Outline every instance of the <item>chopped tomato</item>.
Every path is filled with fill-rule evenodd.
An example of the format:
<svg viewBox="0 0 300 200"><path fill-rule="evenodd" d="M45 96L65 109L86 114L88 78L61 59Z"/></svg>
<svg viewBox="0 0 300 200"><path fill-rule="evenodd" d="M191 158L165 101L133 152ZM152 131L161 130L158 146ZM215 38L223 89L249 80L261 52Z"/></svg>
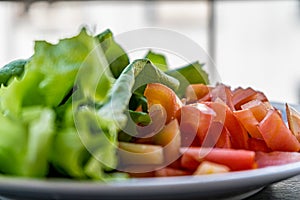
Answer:
<svg viewBox="0 0 300 200"><path fill-rule="evenodd" d="M231 110L235 110L233 102L233 95L231 90L230 87L227 86L223 84L219 84L211 91L212 99L213 102L217 100L218 99L222 100Z"/></svg>
<svg viewBox="0 0 300 200"><path fill-rule="evenodd" d="M196 138L194 137L198 137L198 138L200 145L203 141L206 135L208 129L210 125L212 118L215 114L215 112L210 108L204 104L197 103L195 104L190 104L182 107L180 111L181 114L180 119L180 127L182 142L182 146L190 146L194 143Z"/></svg>
<svg viewBox="0 0 300 200"><path fill-rule="evenodd" d="M269 104L270 103L260 101L260 100L255 99L255 100L250 101L247 103L242 105L241 108L245 110L246 109L252 110L251 111L258 122L262 121L266 115L268 111L268 110L272 108Z"/></svg>
<svg viewBox="0 0 300 200"><path fill-rule="evenodd" d="M222 131L215 145L215 147L220 148L231 148L232 146L230 138L230 134L226 127L223 127Z"/></svg>
<svg viewBox="0 0 300 200"><path fill-rule="evenodd" d="M249 138L248 141L248 150L257 151L265 152L269 152L272 151L267 145L265 141L263 139Z"/></svg>
<svg viewBox="0 0 300 200"><path fill-rule="evenodd" d="M157 177L164 177L177 176L181 176L190 175L192 174L188 171L177 169L172 168L168 167L166 167L155 171L154 174Z"/></svg>
<svg viewBox="0 0 300 200"><path fill-rule="evenodd" d="M242 107L240 106L252 100L256 100L255 99L263 101L267 101L267 99L265 95L263 93L256 91L253 89L249 87L249 88L244 89L240 87L233 91L233 96L232 100L235 107L238 110Z"/></svg>
<svg viewBox="0 0 300 200"><path fill-rule="evenodd" d="M192 155L184 153L180 160L181 162L181 167L188 170L193 171L195 171L198 167L200 163L200 161L199 161Z"/></svg>
<svg viewBox="0 0 300 200"><path fill-rule="evenodd" d="M147 99L148 104L148 108L155 104L161 104L164 108L166 111L167 115L166 124L176 117L176 115L177 111L181 108L182 104L180 100L177 96L173 90L162 84L156 83L149 83L151 84L147 84L147 86L144 92L144 94Z"/></svg>
<svg viewBox="0 0 300 200"><path fill-rule="evenodd" d="M279 113L275 110L269 110L264 120L261 121L258 127L268 147L274 151L299 151L300 149L300 145L297 139L296 138L286 126Z"/></svg>
<svg viewBox="0 0 300 200"><path fill-rule="evenodd" d="M259 168L270 166L282 165L285 164L297 162L300 162L300 154L296 152L285 152L275 151L270 153L258 152L256 154L256 161Z"/></svg>
<svg viewBox="0 0 300 200"><path fill-rule="evenodd" d="M257 126L258 126L259 123L255 117L250 109L243 109L245 110L241 110L235 111L233 112L234 116L240 121L243 126L248 132L251 136L253 138L258 138L262 139L262 135L261 135L260 131Z"/></svg>
<svg viewBox="0 0 300 200"><path fill-rule="evenodd" d="M231 143L233 148L240 149L247 149L248 143L248 138L249 138L246 130L240 123L233 114L231 110L226 104L218 102L207 102L206 104L210 107L217 113L217 117L218 118L214 119L224 124L230 134Z"/></svg>
<svg viewBox="0 0 300 200"><path fill-rule="evenodd" d="M210 91L208 86L203 84L192 84L188 86L186 90L185 97L187 100L187 102L195 102L200 99L206 96Z"/></svg>
<svg viewBox="0 0 300 200"><path fill-rule="evenodd" d="M185 156L193 157L196 161L200 162L206 160L204 161L209 161L227 166L233 171L252 169L256 167L255 158L255 153L254 151L244 150L226 149L218 148L200 148L193 147L189 148L186 148L182 149L183 156L182 161L183 159L182 163L185 159ZM186 164L183 165L186 166Z"/></svg>

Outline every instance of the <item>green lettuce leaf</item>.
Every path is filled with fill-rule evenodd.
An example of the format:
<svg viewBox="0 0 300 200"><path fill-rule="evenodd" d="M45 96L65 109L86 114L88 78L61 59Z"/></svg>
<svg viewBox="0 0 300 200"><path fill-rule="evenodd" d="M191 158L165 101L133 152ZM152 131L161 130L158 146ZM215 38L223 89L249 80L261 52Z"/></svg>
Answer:
<svg viewBox="0 0 300 200"><path fill-rule="evenodd" d="M7 85L9 81L12 77L19 77L23 74L24 70L24 66L26 65L29 60L21 59L10 62L4 66L5 67L0 68L0 86L2 85L7 86Z"/></svg>
<svg viewBox="0 0 300 200"><path fill-rule="evenodd" d="M48 172L48 155L51 149L53 134L54 136L54 114L53 110L46 108L41 109L40 107L29 107L21 113L29 118L23 121L13 119L0 115L0 124L1 122L0 131L0 171L3 173L14 175L36 177L44 177Z"/></svg>
<svg viewBox="0 0 300 200"><path fill-rule="evenodd" d="M96 36L96 37L99 41L103 50L108 63L110 68L111 72L115 78L118 78L120 74L121 74L123 70L129 63L129 58L128 56L122 47L117 43L115 41L113 37L113 33L108 29L107 30L103 32Z"/></svg>
<svg viewBox="0 0 300 200"><path fill-rule="evenodd" d="M150 50L146 55L145 58L149 59L153 64L161 70L164 71L166 71L170 68L168 66L166 57L162 54L156 53Z"/></svg>
<svg viewBox="0 0 300 200"><path fill-rule="evenodd" d="M183 97L186 89L189 84L196 84L198 83L209 84L209 80L208 75L203 69L203 64L198 63L200 62L196 62L186 66L176 69L166 71L166 75L167 74L175 78L180 81L180 88L179 86L178 90L175 90L176 94L180 97Z"/></svg>

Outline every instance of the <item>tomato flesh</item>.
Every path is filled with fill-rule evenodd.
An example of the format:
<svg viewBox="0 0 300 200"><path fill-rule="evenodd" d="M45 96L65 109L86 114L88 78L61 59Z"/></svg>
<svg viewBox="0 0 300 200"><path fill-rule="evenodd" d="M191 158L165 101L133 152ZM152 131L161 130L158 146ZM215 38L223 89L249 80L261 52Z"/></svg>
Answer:
<svg viewBox="0 0 300 200"><path fill-rule="evenodd" d="M297 139L296 138L286 126L279 113L275 110L269 110L264 120L261 121L258 127L268 147L274 151L295 151L295 152L300 150L300 145Z"/></svg>

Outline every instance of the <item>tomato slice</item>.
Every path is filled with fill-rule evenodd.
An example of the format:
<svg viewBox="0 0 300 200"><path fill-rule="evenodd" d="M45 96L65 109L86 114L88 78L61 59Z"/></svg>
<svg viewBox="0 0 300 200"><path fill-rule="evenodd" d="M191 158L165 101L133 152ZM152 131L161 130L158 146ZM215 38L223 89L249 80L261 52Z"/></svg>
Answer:
<svg viewBox="0 0 300 200"><path fill-rule="evenodd" d="M270 103L268 102L263 102L257 99L253 99L255 100L250 101L245 104L244 104L240 107L244 110L247 109L251 110L251 111L258 122L262 121L266 115L269 109L273 109Z"/></svg>
<svg viewBox="0 0 300 200"><path fill-rule="evenodd" d="M240 121L243 126L248 132L251 136L253 138L257 138L261 139L263 138L258 127L259 122L257 120L250 109L243 109L245 110L234 111L233 113L236 118Z"/></svg>
<svg viewBox="0 0 300 200"><path fill-rule="evenodd" d="M191 175L191 172L179 169L169 168L171 167L167 167L160 169L154 172L155 177L163 177L178 176L182 176Z"/></svg>
<svg viewBox="0 0 300 200"><path fill-rule="evenodd" d="M295 151L295 152L300 150L300 145L297 139L296 138L287 127L284 122L277 110L269 110L267 115L266 116L260 123L258 126L259 129L268 147L274 151Z"/></svg>
<svg viewBox="0 0 300 200"><path fill-rule="evenodd" d="M259 168L270 166L274 166L286 164L290 163L299 162L300 160L300 154L297 152L285 152L275 151L270 153L258 152L256 154L256 161Z"/></svg>
<svg viewBox="0 0 300 200"><path fill-rule="evenodd" d="M161 104L164 108L166 111L167 115L166 124L176 117L176 115L177 111L181 108L182 104L180 100L173 90L162 84L156 83L149 83L151 84L147 84L147 86L144 92L144 95L147 99L148 104L148 108L155 104Z"/></svg>
<svg viewBox="0 0 300 200"><path fill-rule="evenodd" d="M253 89L249 87L245 89L244 89L240 87L233 91L233 95L232 100L235 107L238 110L242 107L240 106L252 100L256 100L254 99L260 100L264 102L264 101L268 101L268 100L264 94L262 92L256 91Z"/></svg>
<svg viewBox="0 0 300 200"><path fill-rule="evenodd" d="M249 138L248 141L248 150L256 151L267 152L271 152L272 150L268 147L266 143L263 139Z"/></svg>
<svg viewBox="0 0 300 200"><path fill-rule="evenodd" d="M223 127L221 134L218 139L216 144L215 147L220 148L232 148L232 146L230 138L230 134L226 127Z"/></svg>
<svg viewBox="0 0 300 200"><path fill-rule="evenodd" d="M200 99L201 99L207 95L210 91L209 87L207 85L201 84L192 84L188 86L186 90L185 96L187 100L187 102L192 103L190 102L195 102Z"/></svg>
<svg viewBox="0 0 300 200"><path fill-rule="evenodd" d="M223 84L219 84L213 89L212 89L211 93L212 99L210 100L214 102L218 99L222 100L231 110L235 110L235 108L233 102L233 95L231 90L230 87Z"/></svg>
<svg viewBox="0 0 300 200"><path fill-rule="evenodd" d="M182 158L182 162L187 160L191 162L189 157L191 157L195 160L199 162L204 161L204 160L220 164L227 166L233 171L243 170L256 168L255 156L255 152L254 151L244 150L228 149L218 148L203 148L192 147L188 148L182 148L181 151L183 154ZM188 158L187 159L184 157L188 156ZM186 163L183 165L186 166Z"/></svg>
<svg viewBox="0 0 300 200"><path fill-rule="evenodd" d="M190 146L196 143L195 140L197 136L197 138L199 142L197 142L200 146L203 141L205 137L211 122L212 118L215 114L215 112L210 108L204 104L198 103L194 103L196 104L190 104L182 107L180 110L181 115L180 116L180 127L182 142L182 146Z"/></svg>
<svg viewBox="0 0 300 200"><path fill-rule="evenodd" d="M232 110L224 103L221 101L217 102L207 102L206 104L214 110L217 114L217 118L213 120L219 121L219 122L224 123L224 124L230 134L231 144L232 144L232 148L239 149L247 149L248 147L248 138L249 138L248 134L246 130L240 123L233 114Z"/></svg>

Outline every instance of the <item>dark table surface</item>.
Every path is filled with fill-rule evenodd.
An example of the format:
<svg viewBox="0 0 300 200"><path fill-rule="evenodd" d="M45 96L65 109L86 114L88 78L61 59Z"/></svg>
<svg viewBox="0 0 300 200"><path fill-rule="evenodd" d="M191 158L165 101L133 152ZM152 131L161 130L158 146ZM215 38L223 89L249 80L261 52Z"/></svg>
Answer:
<svg viewBox="0 0 300 200"><path fill-rule="evenodd" d="M299 175L292 178L279 182L273 184L266 187L262 190L254 195L246 199L247 200L295 200L300 199L300 175Z"/></svg>

